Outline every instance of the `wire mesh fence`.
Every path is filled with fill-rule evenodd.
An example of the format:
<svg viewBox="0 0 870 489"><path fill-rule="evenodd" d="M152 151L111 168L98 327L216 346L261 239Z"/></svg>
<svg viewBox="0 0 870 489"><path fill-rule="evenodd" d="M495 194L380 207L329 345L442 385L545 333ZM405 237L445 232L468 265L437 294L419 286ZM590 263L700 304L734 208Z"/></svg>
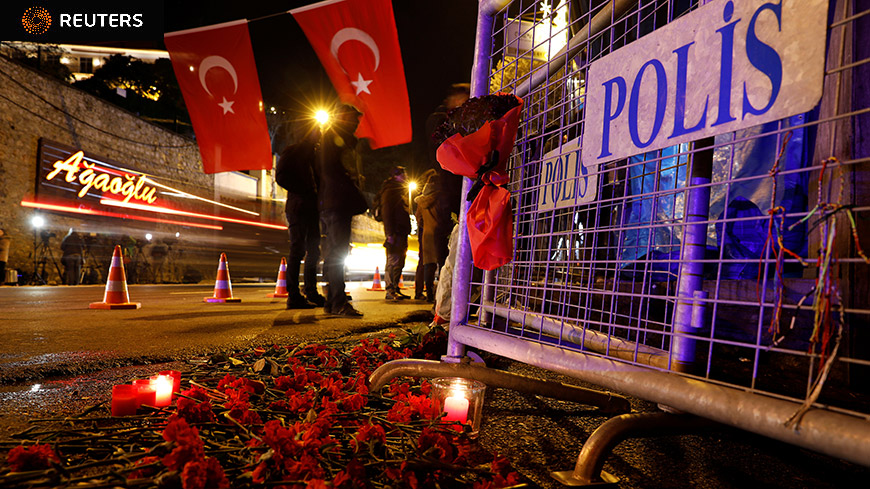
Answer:
<svg viewBox="0 0 870 489"><path fill-rule="evenodd" d="M811 109L773 120L592 164L584 159L585 137L600 120L589 120L587 94L608 84L587 85L592 64L694 12L715 9L718 24L707 28L724 43L730 25L738 30L753 22L792 22L784 10L803 8L804 3L784 0L761 12L763 2L744 1L757 15L731 18L732 2L687 0L577 1L540 2L516 0L499 9L492 21L489 92L514 93L525 100L517 141L508 169L514 214L514 257L511 263L492 272L473 274L469 304L474 328L663 371L745 391L866 418L870 410L870 262L860 245L870 246L870 144L864 135L870 122L870 14L870 2L857 0L818 1L826 13L822 97ZM653 63L642 81L627 80L625 110L644 120L658 119L658 112L630 106L634 92L654 82ZM605 103L605 119L616 113L617 95ZM629 145L627 140L610 139L610 148ZM671 50L677 63L689 48ZM682 90L693 89L691 68ZM692 124L702 112L691 112L684 124ZM746 103L759 105L743 87ZM730 93L741 96L739 82Z"/></svg>

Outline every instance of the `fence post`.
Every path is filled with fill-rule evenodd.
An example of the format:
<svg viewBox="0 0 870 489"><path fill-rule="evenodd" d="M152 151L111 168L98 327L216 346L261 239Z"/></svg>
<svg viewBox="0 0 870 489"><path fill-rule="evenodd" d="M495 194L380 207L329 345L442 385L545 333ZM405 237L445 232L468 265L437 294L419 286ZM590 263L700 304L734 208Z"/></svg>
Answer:
<svg viewBox="0 0 870 489"><path fill-rule="evenodd" d="M465 346L455 340L452 333L454 325L467 323L468 304L473 263L467 229L467 212L470 204L465 198L473 182L467 178L463 178L461 205L459 216L459 236L456 253L456 260L454 268L451 303L451 331L449 335L447 353L442 359L446 361L458 361L465 353ZM487 95L489 91L489 74L492 45L491 37L494 14L508 4L510 0L481 0L479 4L475 43L475 56L471 76L470 96L477 97Z"/></svg>
<svg viewBox="0 0 870 489"><path fill-rule="evenodd" d="M702 294L695 294L702 291L704 262L699 261L705 258L707 235L707 224L709 220L710 186L712 170L714 138L705 138L695 142L694 147L698 148L692 157L687 197L678 279L678 297L674 316L673 325L671 369L681 371L690 371L695 361L696 340L688 336L694 335L700 328L702 324L694 324L693 318L703 320L703 314L692 313L697 308L703 312Z"/></svg>

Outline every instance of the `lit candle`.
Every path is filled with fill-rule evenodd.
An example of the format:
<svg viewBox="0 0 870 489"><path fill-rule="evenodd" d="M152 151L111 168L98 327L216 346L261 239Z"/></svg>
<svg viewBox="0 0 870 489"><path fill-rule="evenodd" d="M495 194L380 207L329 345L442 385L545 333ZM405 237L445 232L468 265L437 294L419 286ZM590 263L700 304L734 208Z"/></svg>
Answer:
<svg viewBox="0 0 870 489"><path fill-rule="evenodd" d="M133 383L138 389L138 394L137 398L139 406L144 405L155 406L157 393L156 389L151 379L136 379Z"/></svg>
<svg viewBox="0 0 870 489"><path fill-rule="evenodd" d="M171 377L173 382L172 389L173 394L180 392L181 376L181 372L172 370L167 370L163 371L159 371L159 375L163 375Z"/></svg>
<svg viewBox="0 0 870 489"><path fill-rule="evenodd" d="M445 415L442 421L456 421L460 423L464 423L467 421L467 417L469 405L469 400L464 397L459 393L453 393L455 394L446 398L444 404L444 409Z"/></svg>
<svg viewBox="0 0 870 489"><path fill-rule="evenodd" d="M155 402L154 406L159 407L165 407L170 405L173 391L173 378L165 375L157 375L152 377L151 378L152 384L155 388L156 394Z"/></svg>
<svg viewBox="0 0 870 489"><path fill-rule="evenodd" d="M138 397L138 386L127 384L121 385L114 385L112 389L112 397L111 408L112 416L123 416L134 415L138 406L137 395Z"/></svg>

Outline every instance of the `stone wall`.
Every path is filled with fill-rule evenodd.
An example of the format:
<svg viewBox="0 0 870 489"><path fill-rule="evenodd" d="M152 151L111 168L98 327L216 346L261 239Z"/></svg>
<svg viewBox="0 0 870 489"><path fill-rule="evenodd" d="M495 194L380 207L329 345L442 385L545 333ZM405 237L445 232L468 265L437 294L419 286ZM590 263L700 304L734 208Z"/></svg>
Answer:
<svg viewBox="0 0 870 489"><path fill-rule="evenodd" d="M32 272L35 237L30 221L36 210L20 206L21 200L33 196L37 169L38 139L47 138L116 161L152 175L162 182L193 194L210 197L214 195L214 177L203 173L199 153L195 142L147 122L128 112L80 90L52 79L4 57L0 57L0 183L0 225L13 240L7 267L27 273ZM56 234L50 241L50 246L59 262L59 242L69 227L88 232L98 232L94 219L61 212L43 212L47 221L47 230ZM119 219L103 218L98 224L104 228L132 224ZM150 226L156 233L173 231L165 225L155 224ZM56 271L47 270L48 281L56 282L58 278Z"/></svg>

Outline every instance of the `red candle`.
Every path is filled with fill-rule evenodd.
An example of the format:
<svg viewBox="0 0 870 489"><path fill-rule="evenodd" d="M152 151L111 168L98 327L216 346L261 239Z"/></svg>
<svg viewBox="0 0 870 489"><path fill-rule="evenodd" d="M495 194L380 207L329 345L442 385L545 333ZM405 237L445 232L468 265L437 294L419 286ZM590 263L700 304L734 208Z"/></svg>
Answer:
<svg viewBox="0 0 870 489"><path fill-rule="evenodd" d="M180 392L181 376L181 372L172 370L159 371L159 375L167 376L172 378L173 383L172 388L172 394Z"/></svg>
<svg viewBox="0 0 870 489"><path fill-rule="evenodd" d="M127 384L121 385L114 385L112 389L112 399L111 406L112 416L123 416L134 415L138 406L138 386Z"/></svg>
<svg viewBox="0 0 870 489"><path fill-rule="evenodd" d="M136 379L133 383L138 389L138 394L137 399L140 406L144 404L151 406L156 406L157 392L155 387L150 379Z"/></svg>
<svg viewBox="0 0 870 489"><path fill-rule="evenodd" d="M152 385L156 389L155 407L165 407L171 404L172 391L173 381L171 377L164 375L157 375L150 378Z"/></svg>
<svg viewBox="0 0 870 489"><path fill-rule="evenodd" d="M446 397L444 404L444 409L445 415L442 421L457 421L460 423L464 423L467 421L467 417L469 405L469 400L459 395Z"/></svg>

